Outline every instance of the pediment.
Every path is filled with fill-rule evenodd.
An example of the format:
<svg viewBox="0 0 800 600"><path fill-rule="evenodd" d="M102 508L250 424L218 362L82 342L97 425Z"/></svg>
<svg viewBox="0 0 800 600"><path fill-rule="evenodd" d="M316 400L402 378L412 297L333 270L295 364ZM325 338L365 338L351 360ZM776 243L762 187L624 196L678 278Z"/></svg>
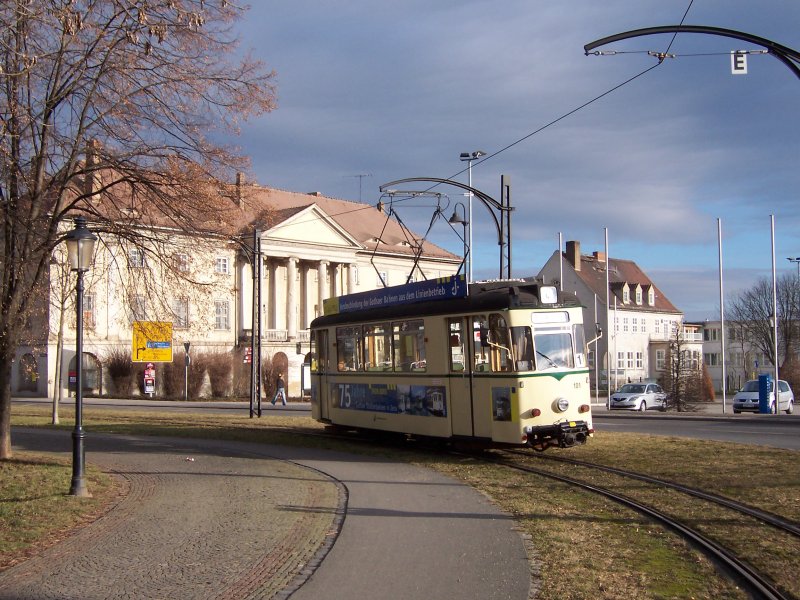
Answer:
<svg viewBox="0 0 800 600"><path fill-rule="evenodd" d="M312 204L292 214L262 234L262 239L269 241L288 242L299 245L319 246L343 248L362 249L362 245L345 230L340 226L316 204Z"/></svg>

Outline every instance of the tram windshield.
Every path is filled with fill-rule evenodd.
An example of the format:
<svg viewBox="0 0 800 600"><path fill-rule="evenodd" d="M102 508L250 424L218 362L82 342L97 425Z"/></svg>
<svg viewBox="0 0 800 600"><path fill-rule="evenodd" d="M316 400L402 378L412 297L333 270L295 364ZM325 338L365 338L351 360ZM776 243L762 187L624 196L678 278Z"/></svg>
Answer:
<svg viewBox="0 0 800 600"><path fill-rule="evenodd" d="M537 331L534 337L537 370L544 370L558 368L573 368L574 366L571 333L562 331L553 331L539 332Z"/></svg>

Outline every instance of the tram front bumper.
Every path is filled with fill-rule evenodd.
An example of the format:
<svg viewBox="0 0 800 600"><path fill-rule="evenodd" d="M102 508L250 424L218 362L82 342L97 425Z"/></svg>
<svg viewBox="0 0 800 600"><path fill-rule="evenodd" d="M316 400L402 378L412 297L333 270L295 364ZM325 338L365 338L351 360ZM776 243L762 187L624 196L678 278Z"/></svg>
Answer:
<svg viewBox="0 0 800 600"><path fill-rule="evenodd" d="M586 443L589 436L592 432L585 421L569 421L546 426L527 426L525 429L528 445L535 449L544 450L552 446L556 446L561 448L565 448Z"/></svg>

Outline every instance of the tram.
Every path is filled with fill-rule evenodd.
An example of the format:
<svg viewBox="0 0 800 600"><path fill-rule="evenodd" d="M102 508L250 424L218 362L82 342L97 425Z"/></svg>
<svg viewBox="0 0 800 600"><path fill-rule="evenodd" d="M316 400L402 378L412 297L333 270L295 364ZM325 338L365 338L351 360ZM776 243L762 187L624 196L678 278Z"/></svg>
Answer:
<svg viewBox="0 0 800 600"><path fill-rule="evenodd" d="M575 297L560 295L556 288L534 279L503 280L466 284L463 274L333 298L325 301L325 314L311 322L312 348L311 380L312 417L323 423L346 428L399 432L415 436L469 441L488 446L528 446L538 450L584 444L593 433L591 412L589 372L581 306Z"/></svg>

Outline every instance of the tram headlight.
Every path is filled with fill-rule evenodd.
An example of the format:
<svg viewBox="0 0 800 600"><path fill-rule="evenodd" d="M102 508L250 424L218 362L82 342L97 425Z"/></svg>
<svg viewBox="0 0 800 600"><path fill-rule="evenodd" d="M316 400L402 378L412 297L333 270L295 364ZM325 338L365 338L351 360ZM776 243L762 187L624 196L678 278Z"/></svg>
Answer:
<svg viewBox="0 0 800 600"><path fill-rule="evenodd" d="M555 400L555 407L557 411L561 412L565 412L569 407L569 400L566 398L560 397Z"/></svg>

